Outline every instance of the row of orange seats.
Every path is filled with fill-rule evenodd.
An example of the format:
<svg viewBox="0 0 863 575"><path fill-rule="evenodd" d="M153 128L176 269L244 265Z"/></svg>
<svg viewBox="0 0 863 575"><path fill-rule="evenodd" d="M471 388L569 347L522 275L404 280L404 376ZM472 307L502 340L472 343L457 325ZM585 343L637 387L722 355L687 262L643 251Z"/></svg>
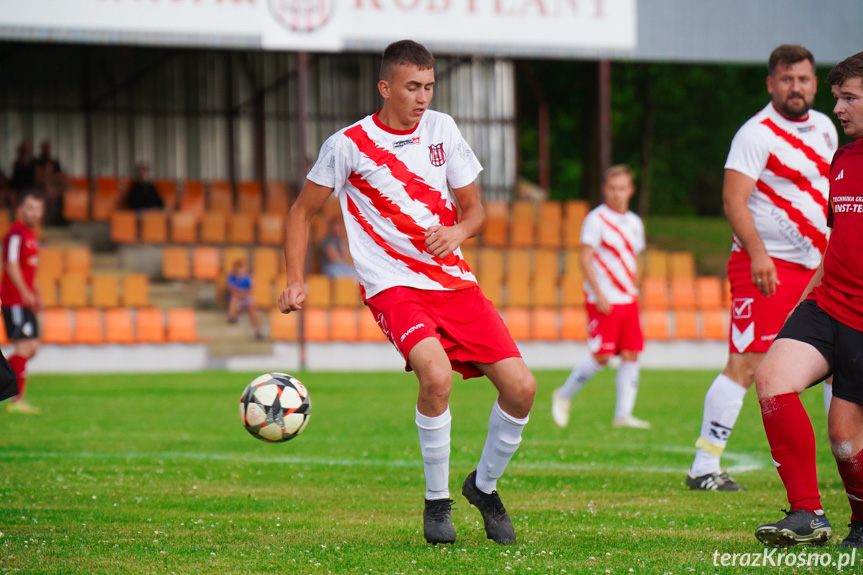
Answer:
<svg viewBox="0 0 863 575"><path fill-rule="evenodd" d="M237 212L249 214L269 213L286 214L292 193L284 182L269 182L263 192L258 182L237 182L236 195L230 182L218 181L206 184L199 181L156 180L154 184L167 209L201 214L208 210L228 214ZM129 185L129 180L119 180L112 178L98 178L92 187L86 178L70 177L68 181L70 187L64 193L64 217L71 221L107 221L120 206L122 198Z"/></svg>
<svg viewBox="0 0 863 575"><path fill-rule="evenodd" d="M318 307L309 307L300 314L283 315L277 310L271 310L269 317L272 340L294 342L299 341L301 316L305 341L322 342L334 341L357 342L386 341L371 313L364 309L345 307L322 308ZM503 310L502 316L513 337L520 341L587 341L587 319L585 310L581 307L553 308L535 308L511 307ZM642 324L646 340L723 340L727 338L727 317L723 310L697 311L693 310L682 310L671 313L657 310L644 310L642 317Z"/></svg>
<svg viewBox="0 0 863 575"><path fill-rule="evenodd" d="M157 308L143 308L135 310L124 308L99 309L93 308L84 308L73 310L62 308L49 308L44 311L42 321L42 342L46 344L125 344L194 343L199 342L195 310L188 308L176 308L165 311Z"/></svg>
<svg viewBox="0 0 863 575"><path fill-rule="evenodd" d="M99 308L124 307L134 308L150 306L149 277L142 273L128 273L120 275L102 274L93 275L89 277L78 273L72 273L56 278L47 274L39 275L37 279L44 305L48 307L60 307L75 308L91 306Z"/></svg>
<svg viewBox="0 0 863 575"><path fill-rule="evenodd" d="M211 212L200 213L181 211L169 213L159 210L150 210L141 214L128 210L117 210L110 216L110 236L115 243L176 244L241 244L245 245L258 244L283 246L285 215L276 213L263 213L259 214Z"/></svg>
<svg viewBox="0 0 863 575"><path fill-rule="evenodd" d="M485 203L486 223L479 242L487 246L504 247L508 246L517 247L575 248L579 246L581 225L590 208L589 204L583 200L567 200L563 202L551 200L539 202L519 200L510 203L503 201L490 201Z"/></svg>

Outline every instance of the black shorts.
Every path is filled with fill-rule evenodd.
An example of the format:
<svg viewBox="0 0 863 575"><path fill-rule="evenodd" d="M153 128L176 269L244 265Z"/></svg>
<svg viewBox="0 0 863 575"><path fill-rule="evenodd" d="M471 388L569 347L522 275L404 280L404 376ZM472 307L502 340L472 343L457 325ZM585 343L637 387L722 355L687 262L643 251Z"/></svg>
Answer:
<svg viewBox="0 0 863 575"><path fill-rule="evenodd" d="M794 311L775 339L787 338L809 344L819 351L829 363L833 376L833 395L847 401L863 405L863 362L860 357L863 346L863 332L854 329L833 318L824 311L812 300L805 300Z"/></svg>
<svg viewBox="0 0 863 575"><path fill-rule="evenodd" d="M33 339L39 337L39 331L37 317L31 309L23 306L3 306L0 310L2 312L7 338L12 341L24 339Z"/></svg>

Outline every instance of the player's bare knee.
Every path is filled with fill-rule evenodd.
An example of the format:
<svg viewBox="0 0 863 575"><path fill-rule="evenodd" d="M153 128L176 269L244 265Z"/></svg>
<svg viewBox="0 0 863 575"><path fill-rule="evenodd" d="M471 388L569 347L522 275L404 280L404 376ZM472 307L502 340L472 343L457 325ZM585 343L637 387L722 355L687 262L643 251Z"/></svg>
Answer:
<svg viewBox="0 0 863 575"><path fill-rule="evenodd" d="M602 367L606 367L610 360L611 356L606 354L594 354L593 357L596 363Z"/></svg>

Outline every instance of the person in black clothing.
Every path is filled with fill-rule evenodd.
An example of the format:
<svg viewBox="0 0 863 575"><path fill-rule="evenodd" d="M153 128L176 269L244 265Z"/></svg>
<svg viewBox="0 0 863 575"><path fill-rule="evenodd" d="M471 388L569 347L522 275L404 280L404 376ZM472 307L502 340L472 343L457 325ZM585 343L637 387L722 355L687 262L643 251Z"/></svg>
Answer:
<svg viewBox="0 0 863 575"><path fill-rule="evenodd" d="M143 162L136 165L136 174L134 179L127 192L126 201L128 209L139 211L151 209L164 209L164 203L158 193L156 188L149 178L149 166Z"/></svg>
<svg viewBox="0 0 863 575"><path fill-rule="evenodd" d="M28 140L24 140L18 145L16 157L13 166L12 176L10 185L14 191L19 193L35 188L35 160L33 156L32 143Z"/></svg>

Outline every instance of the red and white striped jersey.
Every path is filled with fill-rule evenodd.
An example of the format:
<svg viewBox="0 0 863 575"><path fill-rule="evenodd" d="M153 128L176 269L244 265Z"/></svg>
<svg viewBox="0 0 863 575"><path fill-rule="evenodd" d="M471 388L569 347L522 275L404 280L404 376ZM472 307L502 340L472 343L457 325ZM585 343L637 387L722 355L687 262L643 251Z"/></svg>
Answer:
<svg viewBox="0 0 863 575"><path fill-rule="evenodd" d="M811 110L804 120L790 120L781 115L771 102L742 126L733 139L725 167L739 172L755 180L756 184L748 203L757 231L769 256L798 264L811 269L817 268L827 244L828 233L826 221L830 160L837 147L837 130L826 114ZM733 249L741 249L741 243L735 237Z"/></svg>
<svg viewBox="0 0 863 575"><path fill-rule="evenodd" d="M581 233L581 243L594 249L593 267L598 285L610 304L625 304L634 302L638 297L637 278L638 266L637 257L645 248L645 236L643 222L633 211L619 212L603 204L588 213L583 223ZM586 280L584 286L588 303L596 303L596 295Z"/></svg>
<svg viewBox="0 0 863 575"><path fill-rule="evenodd" d="M473 183L482 168L451 117L428 109L413 130L401 131L388 128L373 114L331 136L322 147L317 161L307 177L310 181L333 189L339 199L346 226L349 246L364 297L368 298L390 287L403 286L431 290L453 290L476 286L476 279L463 258L460 249L442 260L426 251L424 232L433 225L451 226L458 220L452 190Z"/></svg>

